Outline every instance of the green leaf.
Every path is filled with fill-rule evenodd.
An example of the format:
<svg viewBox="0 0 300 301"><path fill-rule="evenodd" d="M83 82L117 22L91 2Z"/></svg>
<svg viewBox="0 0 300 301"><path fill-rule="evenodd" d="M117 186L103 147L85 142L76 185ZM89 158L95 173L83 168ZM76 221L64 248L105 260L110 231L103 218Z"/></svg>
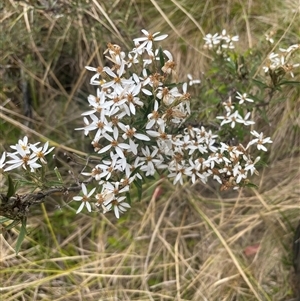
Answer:
<svg viewBox="0 0 300 301"><path fill-rule="evenodd" d="M161 68L165 65L164 55L163 51L161 47L159 47L159 56Z"/></svg>
<svg viewBox="0 0 300 301"><path fill-rule="evenodd" d="M278 84L279 85L296 85L294 84L299 85L300 83L299 81L298 81L283 81Z"/></svg>
<svg viewBox="0 0 300 301"><path fill-rule="evenodd" d="M6 230L9 230L13 228L19 224L20 222L20 220L14 220L13 222L6 226L5 227Z"/></svg>
<svg viewBox="0 0 300 301"><path fill-rule="evenodd" d="M6 217L0 217L0 224L2 224L8 221L10 221L12 220Z"/></svg>
<svg viewBox="0 0 300 301"><path fill-rule="evenodd" d="M250 182L245 185L245 187L257 188L256 189L259 187L255 184Z"/></svg>
<svg viewBox="0 0 300 301"><path fill-rule="evenodd" d="M131 206L131 197L129 192L126 192L126 200Z"/></svg>
<svg viewBox="0 0 300 301"><path fill-rule="evenodd" d="M257 84L257 86L258 86L265 89L265 88L269 88L270 87L266 84L258 80L254 79L251 80Z"/></svg>
<svg viewBox="0 0 300 301"><path fill-rule="evenodd" d="M7 195L6 195L8 199L12 196L15 195L15 187L12 179L9 174L8 176L7 174L8 184L8 188Z"/></svg>
<svg viewBox="0 0 300 301"><path fill-rule="evenodd" d="M27 232L26 231L26 224L27 220L25 216L22 221L22 223L19 235L17 240L15 249L16 253L17 256L18 254L18 253L20 249L21 245L25 238Z"/></svg>
<svg viewBox="0 0 300 301"><path fill-rule="evenodd" d="M137 178L133 181L135 182L133 182L137 189L138 195L138 201L141 201L142 197L142 180L141 180L138 178Z"/></svg>

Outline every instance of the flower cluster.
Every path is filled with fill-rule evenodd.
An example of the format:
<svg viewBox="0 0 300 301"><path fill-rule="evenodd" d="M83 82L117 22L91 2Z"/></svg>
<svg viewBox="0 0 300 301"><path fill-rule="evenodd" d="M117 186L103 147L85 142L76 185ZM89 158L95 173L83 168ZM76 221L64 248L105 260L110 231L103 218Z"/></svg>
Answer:
<svg viewBox="0 0 300 301"><path fill-rule="evenodd" d="M96 196L97 206L103 207L104 212L113 209L118 218L119 212L123 212L131 206L125 202L125 195L129 190L130 184L137 179L142 180L144 176L154 175L157 169L162 169L167 166L163 164L165 160L162 151L165 147L165 140L171 141L171 134L165 134L165 128L178 127L190 113L189 100L190 96L187 92L187 83L183 83L181 88L165 85L170 77L176 76L175 65L172 54L168 51L154 48L154 42L165 39L168 35L150 34L146 30L142 30L144 37L134 39L135 48L126 55L118 45L109 44L105 53L108 60L112 63L112 67L85 67L89 70L95 72L90 81L91 85L98 85L96 96L90 95L88 99L91 110L83 113L85 126L76 130L84 130L85 135L90 135L95 152L102 155L101 163L95 166L90 173L84 172L83 175L90 176L100 183L102 189ZM198 83L189 76L190 85ZM138 65L143 66L139 71ZM154 71L150 71L151 64Z"/></svg>
<svg viewBox="0 0 300 301"><path fill-rule="evenodd" d="M222 54L223 50L230 49L234 49L235 47L234 43L239 41L239 36L232 36L228 34L227 33L225 29L224 29L220 35L217 33L213 35L209 33L204 37L205 43L204 48L207 49L213 49L215 50L217 54Z"/></svg>
<svg viewBox="0 0 300 301"><path fill-rule="evenodd" d="M109 44L105 54L111 66L85 67L90 71L95 72L90 81L92 85L98 86L96 96L91 95L87 98L90 109L83 114L84 126L76 130L83 130L85 135L91 138L94 151L101 156L99 163L92 167L90 171L81 173L98 182L99 188L88 193L86 187L82 187L83 196L74 197L74 201L83 201L77 212L81 212L85 203L87 210L92 211L89 201L93 200L96 206L105 212L113 210L117 218L131 206L126 200L132 183L143 183L147 177L160 173L172 179L174 184L183 183L184 179L190 179L192 183L199 181L206 183L210 177L222 184L221 189L238 188L246 184L248 176L257 173L255 166L260 157L252 160L249 151L250 146L256 144L259 150L265 150L264 144L272 141L253 131L255 138L245 147L241 145L232 146L220 141L220 137L204 127L185 126L185 121L191 113L190 102L190 95L187 90L189 85L201 83L188 75L188 82L177 83L173 80L177 78L176 64L171 53L156 46L156 42L163 40L168 35L152 34L142 29L143 37L134 39L134 47L127 55L117 44ZM248 120L251 112L246 112L243 118L233 104L228 102L224 104L226 115L220 117L222 126L230 123L233 128L237 122L247 126L255 122ZM233 43L239 40L237 36L231 37L224 30L221 35L207 35L205 39L207 47L235 48ZM238 93L236 97L240 104L254 101L246 94Z"/></svg>
<svg viewBox="0 0 300 301"><path fill-rule="evenodd" d="M300 49L300 44L295 44L293 45L292 45L286 49L281 48L279 49L279 53L275 53L273 52L268 55L265 66L264 65L263 69L265 73L269 73L272 79L274 79L278 77L279 76L284 75L289 72L291 76L294 77L293 70L298 67L300 66L300 63L290 63L290 61L294 52Z"/></svg>
<svg viewBox="0 0 300 301"><path fill-rule="evenodd" d="M257 174L256 165L261 157L251 158L250 149L254 146L260 151L267 151L266 144L272 143L271 139L253 130L249 133L254 136L246 146L225 143L223 138L202 125L193 126L186 122L191 113L189 86L202 83L188 74L185 82L177 82L176 62L169 51L156 46L157 42L164 40L168 35L152 34L143 29L144 36L133 40L134 48L126 54L118 45L109 43L104 53L110 66L86 67L87 70L94 72L90 80L91 85L97 86L96 95L89 95L87 99L89 109L82 113L84 125L76 130L82 130L84 134L90 138L94 150L100 160L88 170L81 171L83 176L90 177L85 181L79 181L82 191L81 195L73 197L74 201L81 202L77 210L77 214L86 208L90 213L95 207L104 212L113 211L117 218L131 206L129 200L131 187L134 183L139 190L147 178L159 174L171 179L174 185L188 180L192 183L199 181L206 184L210 178L219 182L223 191L229 188L237 189L244 186L249 182L248 177ZM4 152L0 159L0 169L7 172L20 167L33 172L47 163L45 157L53 150L47 141L42 147L39 143L30 144L26 136L15 145L11 146L12 152ZM246 107L255 101L244 92L238 92L223 103L224 115L215 117L220 121L220 128L234 129L238 126L247 126L255 124L250 120L251 112ZM221 35L208 35L204 38L207 48L218 51L234 48L234 42L238 41L238 37L227 35L225 30ZM88 191L86 184L93 182L99 183ZM284 51L286 58L295 48ZM277 62L275 55L273 63Z"/></svg>
<svg viewBox="0 0 300 301"><path fill-rule="evenodd" d="M30 169L30 172L33 172L47 163L45 156L51 152L55 148L53 147L49 149L49 142L47 142L42 146L38 146L40 142L33 144L29 144L27 135L24 138L19 140L17 144L9 147L15 151L13 152L3 152L0 162L0 170L7 166L4 170L4 172L10 171L19 167L21 167L26 170Z"/></svg>

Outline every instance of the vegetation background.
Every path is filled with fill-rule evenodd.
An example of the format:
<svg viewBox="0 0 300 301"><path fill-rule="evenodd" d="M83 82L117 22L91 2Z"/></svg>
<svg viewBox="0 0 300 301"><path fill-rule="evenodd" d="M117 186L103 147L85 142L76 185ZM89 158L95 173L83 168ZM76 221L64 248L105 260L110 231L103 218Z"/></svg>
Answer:
<svg viewBox="0 0 300 301"><path fill-rule="evenodd" d="M220 300L224 301L287 300L295 297L297 285L292 266L292 254L293 236L300 217L299 152L299 85L284 85L265 110L270 122L261 129L274 140L266 159L267 165L254 180L259 188L246 188L238 192L220 192L213 184L177 187L164 180L153 181L145 187L142 202L133 204L132 209L118 220L111 214L102 215L98 213L77 215L68 202L74 197L69 195L49 197L43 205L35 207L28 219L28 234L17 257L13 249L19 229L10 230L0 236L0 297L5 301L26 300L97 300L101 301L116 300ZM299 43L300 31L299 0L273 1L229 0L225 1L211 0L202 1L186 0L126 0L103 1L95 0L25 1L5 0L0 3L1 40L0 152L26 134L31 141L50 140L55 146L61 170L78 172L76 165L65 156L66 147L85 153L90 151L88 143L84 136L73 128L82 126L81 112L86 108L85 98L96 91L89 84L90 75L84 70L86 65L96 66L105 64L103 53L108 42L119 44L125 51L132 48L131 38L141 36L140 30L144 28L152 32L159 31L170 35L163 45L172 52L178 64L179 78L185 79L187 72L202 80L211 66L211 60L203 49L204 34L220 32L225 28L228 33L240 35L239 51L254 49L261 57L261 61L252 63L261 74L262 62L271 51ZM265 34L273 32L274 44L265 49ZM32 110L26 106L28 98L32 104ZM295 81L299 80L299 71L295 71ZM204 101L196 96L194 101Z"/></svg>

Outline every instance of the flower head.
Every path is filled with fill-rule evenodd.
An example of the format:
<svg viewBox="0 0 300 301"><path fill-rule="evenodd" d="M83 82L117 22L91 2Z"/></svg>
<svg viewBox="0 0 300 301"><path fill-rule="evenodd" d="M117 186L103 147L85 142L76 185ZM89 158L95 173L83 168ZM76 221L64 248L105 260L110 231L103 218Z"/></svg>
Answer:
<svg viewBox="0 0 300 301"><path fill-rule="evenodd" d="M252 102L254 101L250 98L248 98L246 93L240 94L242 93L237 92L236 100L237 99L239 100L239 104L243 104L245 101Z"/></svg>
<svg viewBox="0 0 300 301"><path fill-rule="evenodd" d="M262 132L260 134L254 130L250 132L252 135L256 137L256 138L252 140L248 143L247 148L248 149L250 145L256 144L258 150L267 151L267 148L263 145L267 143L271 143L273 142L270 137L267 137L265 138Z"/></svg>
<svg viewBox="0 0 300 301"><path fill-rule="evenodd" d="M45 156L51 152L54 148L55 147L48 149L49 144L48 140L43 147L41 147L37 148L35 145L31 145L30 147L33 152L36 156L43 164L47 164L47 162L45 158Z"/></svg>
<svg viewBox="0 0 300 301"><path fill-rule="evenodd" d="M96 189L96 187L95 187L88 193L87 189L84 183L81 184L83 195L81 196L77 196L73 197L73 200L77 201L81 201L82 202L79 207L75 214L77 214L82 211L82 210L84 207L85 206L90 213L91 211L91 206L89 202L90 200L90 198L94 193Z"/></svg>
<svg viewBox="0 0 300 301"><path fill-rule="evenodd" d="M118 197L109 202L104 202L105 211L104 212L110 211L112 208L114 211L115 217L119 219L121 213L122 213L126 212L128 208L131 208L131 206L123 200L127 199L126 198L125 196L120 196L122 197Z"/></svg>
<svg viewBox="0 0 300 301"><path fill-rule="evenodd" d="M150 33L144 29L142 29L142 33L145 35L144 37L136 38L133 40L136 45L138 50L142 50L146 49L148 50L152 50L153 41L159 41L164 40L168 35L166 34L158 36L160 32L157 32L153 34Z"/></svg>
<svg viewBox="0 0 300 301"><path fill-rule="evenodd" d="M13 153L8 153L7 156L13 159L6 162L6 163L10 165L10 166L5 169L4 171L9 171L17 168L21 166L22 166L26 171L29 166L31 172L32 172L36 169L41 167L41 165L35 162L39 159L38 158L35 153L30 154L27 150L28 149L24 150L20 144L15 145L17 152Z"/></svg>

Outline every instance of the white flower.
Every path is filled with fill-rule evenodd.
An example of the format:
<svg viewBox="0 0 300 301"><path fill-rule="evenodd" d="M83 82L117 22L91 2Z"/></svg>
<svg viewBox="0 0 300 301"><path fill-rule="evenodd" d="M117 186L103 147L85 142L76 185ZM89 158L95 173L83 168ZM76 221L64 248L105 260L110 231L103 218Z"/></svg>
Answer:
<svg viewBox="0 0 300 301"><path fill-rule="evenodd" d="M160 154L163 154L169 157L174 155L174 150L173 152L172 144L171 135L167 135L164 139L164 136L160 137L162 139L158 139L156 142L160 152ZM156 166L161 169L165 165L159 165L161 166ZM163 159L162 162L164 161Z"/></svg>
<svg viewBox="0 0 300 301"><path fill-rule="evenodd" d="M231 127L234 128L237 121L239 123L244 123L244 119L243 118L239 113L237 110L233 113L231 115L229 111L226 116L218 116L215 118L219 119L223 119L220 125L221 126L225 125L223 124L231 123Z"/></svg>
<svg viewBox="0 0 300 301"><path fill-rule="evenodd" d="M245 126L251 125L256 123L255 122L250 120L248 121L249 118L251 114L250 110L245 116L244 118L244 122L243 122Z"/></svg>
<svg viewBox="0 0 300 301"><path fill-rule="evenodd" d="M234 49L235 47L233 43L238 41L239 40L239 36L232 36L227 34L225 28L222 32L221 39L223 41L221 47L227 49Z"/></svg>
<svg viewBox="0 0 300 301"><path fill-rule="evenodd" d="M239 36L235 35L237 36L232 36L227 34L225 29L223 29L221 39L225 41L228 44L232 43L230 42L235 42L239 41Z"/></svg>
<svg viewBox="0 0 300 301"><path fill-rule="evenodd" d="M203 143L205 139L199 135L198 135L196 140L192 140L192 143L191 143L187 145L187 149L189 149L189 155L192 155L196 149L197 150L202 154L208 152L207 147L207 145Z"/></svg>
<svg viewBox="0 0 300 301"><path fill-rule="evenodd" d="M234 111L234 105L233 105L231 96L226 100L228 101L222 102L222 104L224 107L228 115L229 114L230 114L233 109Z"/></svg>
<svg viewBox="0 0 300 301"><path fill-rule="evenodd" d="M144 103L142 102L138 96L141 90L141 83L136 84L138 85L132 84L131 86L127 86L124 90L124 98L126 101L127 102L123 104L123 107L128 116L132 115L131 114L135 115L136 113L136 106L141 107L143 107Z"/></svg>
<svg viewBox="0 0 300 301"><path fill-rule="evenodd" d="M226 150L228 152L230 148L230 146L229 145L222 142L220 142L221 146L220 148L219 146L219 150L222 155Z"/></svg>
<svg viewBox="0 0 300 301"><path fill-rule="evenodd" d="M121 48L119 45L115 44L108 43L108 47L105 51L104 54L106 54L108 52L110 56L105 56L105 57L116 65L120 65L125 62L124 57L125 59L125 52L123 52L122 53Z"/></svg>
<svg viewBox="0 0 300 301"><path fill-rule="evenodd" d="M98 180L97 181L101 179L101 177L99 175L101 174L102 170L99 165L96 165L92 170L91 172L81 172L82 175L92 177L96 179L94 180Z"/></svg>
<svg viewBox="0 0 300 301"><path fill-rule="evenodd" d="M295 64L287 64L284 66L286 71L289 72L290 72L291 77L295 78L294 77L294 73L292 71L293 69L299 67L300 65L299 63Z"/></svg>
<svg viewBox="0 0 300 301"><path fill-rule="evenodd" d="M91 196L92 196L96 189L96 187L94 187L88 194L87 189L84 183L83 182L81 186L82 188L83 196L77 196L73 197L73 200L77 201L81 201L82 202L81 204L76 212L76 214L77 214L82 211L82 210L84 207L85 206L90 213L91 211L91 206L89 202Z"/></svg>
<svg viewBox="0 0 300 301"><path fill-rule="evenodd" d="M136 133L136 129L134 128L130 128L129 124L125 126L120 128L124 131L124 134L122 136L123 139L129 139L130 150L136 155L137 155L137 150L136 145L133 140L135 138L139 140L147 141L151 141L149 137L145 135L140 133Z"/></svg>
<svg viewBox="0 0 300 301"><path fill-rule="evenodd" d="M160 41L165 39L168 35L166 34L158 36L160 32L157 32L153 34L150 33L144 29L141 30L145 37L137 38L133 39L133 40L136 46L137 44L137 49L143 49L152 50L153 41Z"/></svg>
<svg viewBox="0 0 300 301"><path fill-rule="evenodd" d="M28 137L26 136L24 136L23 140L19 139L18 144L16 145L12 145L9 147L15 150L17 150L17 149L16 146L19 145L25 152L25 153L29 154L31 153L30 148L30 144L28 142ZM15 152L17 153L19 151ZM38 144L37 142L36 144Z"/></svg>
<svg viewBox="0 0 300 301"><path fill-rule="evenodd" d="M171 138L171 135L167 134L165 131L166 124L164 123L158 124L159 126L159 127L158 131L154 131L150 130L146 131L147 134L152 137L159 138L163 140L169 140L170 142Z"/></svg>
<svg viewBox="0 0 300 301"><path fill-rule="evenodd" d="M128 57L127 64L128 68L129 68L134 64L140 63L139 62L138 58L137 60L138 54L139 53L131 52L133 53L133 57L131 53L128 53Z"/></svg>
<svg viewBox="0 0 300 301"><path fill-rule="evenodd" d="M150 150L148 146L145 146L147 147L141 149L142 153L143 153L144 157L140 157L140 161L143 162L145 162L143 166L141 166L140 170L144 171L146 176L153 175L154 175L156 170L154 166L158 165L162 163L162 160L157 157L158 149L159 148L153 147L153 152L150 152Z"/></svg>
<svg viewBox="0 0 300 301"><path fill-rule="evenodd" d="M123 125L121 128L124 132L123 136L122 134L123 139L128 139L126 138L132 139L134 136L137 139L145 141L150 141L150 138L144 134L136 133L136 129L132 127L131 129L129 125L127 125L123 127Z"/></svg>
<svg viewBox="0 0 300 301"><path fill-rule="evenodd" d="M267 143L271 143L274 141L271 141L270 137L268 137L264 138L264 136L262 132L260 134L254 130L250 132L250 133L256 137L257 137L249 142L246 148L247 149L248 149L250 145L257 144L257 149L260 150L267 151L267 149L263 144Z"/></svg>
<svg viewBox="0 0 300 301"><path fill-rule="evenodd" d="M207 138L206 140L206 144L208 148L208 150L209 150L214 153L215 152L216 152L218 148L214 145L216 145L216 140L215 140L211 137L212 138Z"/></svg>
<svg viewBox="0 0 300 301"><path fill-rule="evenodd" d="M254 124L256 122L248 120L251 114L251 112L248 112L245 116L244 118L240 115L238 111L237 110L233 113L231 115L229 110L226 115L227 116L218 116L215 118L219 119L223 119L220 125L221 126L225 125L223 124L231 123L231 127L234 128L236 123L241 123L247 126L248 125Z"/></svg>
<svg viewBox="0 0 300 301"><path fill-rule="evenodd" d="M135 73L132 74L132 78L136 84L137 85L141 85L143 87L147 85L150 81L150 78L148 77L146 69L143 69L143 76L145 73L145 78L141 78ZM141 91L145 94L149 96L153 95L152 94L152 92L144 88L141 88Z"/></svg>
<svg viewBox="0 0 300 301"><path fill-rule="evenodd" d="M196 162L198 161L193 162L190 158L189 160L189 166L184 170L184 174L190 177L193 184L200 178L202 177L200 170L201 166Z"/></svg>
<svg viewBox="0 0 300 301"><path fill-rule="evenodd" d="M157 98L162 99L165 105L169 106L170 105L174 102L176 98L181 97L183 97L182 96L181 92L180 94L177 87L173 87L173 88L169 90L167 87L161 88L163 87L159 87L158 89Z"/></svg>
<svg viewBox="0 0 300 301"><path fill-rule="evenodd" d="M123 187L122 186L120 182L105 182L103 185L103 192L102 192L105 196L105 200L104 205L106 205L115 199L116 199L118 194L123 193L129 191L129 187L128 185Z"/></svg>
<svg viewBox="0 0 300 301"><path fill-rule="evenodd" d="M116 89L106 97L112 99L113 103L108 114L110 116L112 116L116 114L117 113L123 113L124 115L128 114L124 111L126 110L122 110L123 105L126 103L126 99L124 96L125 90L120 86L114 88ZM130 116L130 111L129 114Z"/></svg>
<svg viewBox="0 0 300 301"><path fill-rule="evenodd" d="M104 133L109 132L113 132L113 130L106 118L107 117L103 116L100 118L98 118L95 114L91 114L90 117L92 120L92 122L90 124L86 118L84 121L86 125L86 126L82 128L77 128L74 130L81 130L83 129L85 133L85 135L88 135L89 132L94 130L97 129L97 131L95 135L95 139L98 140L102 137Z"/></svg>
<svg viewBox="0 0 300 301"><path fill-rule="evenodd" d="M219 44L221 40L221 38L218 34L217 32L216 34L212 35L213 34L208 34L203 38L205 41L205 46L210 49L214 47L212 46Z"/></svg>
<svg viewBox="0 0 300 301"><path fill-rule="evenodd" d="M236 182L237 184L241 182L242 179L246 179L247 177L247 170L243 169L241 165L238 162L233 168L233 175L236 179Z"/></svg>
<svg viewBox="0 0 300 301"><path fill-rule="evenodd" d="M125 65L123 62L117 70L115 74L109 67L104 67L104 71L112 78L112 80L104 83L100 86L105 89L110 87L114 89L121 87L122 85L129 84L133 84L134 82L130 79L126 79L122 77L124 72Z"/></svg>
<svg viewBox="0 0 300 301"><path fill-rule="evenodd" d="M238 92L237 93L238 96L236 96L236 99L240 100L239 103L239 104L243 104L245 101L252 102L253 102L253 100L249 98L247 98L247 94L245 93L242 94Z"/></svg>
<svg viewBox="0 0 300 301"><path fill-rule="evenodd" d="M115 216L119 219L121 213L127 212L126 211L127 209L132 207L127 203L123 201L127 198L125 196L121 196L121 197L116 198L109 202L110 203L104 202L105 211L104 213L111 210L113 208Z"/></svg>
<svg viewBox="0 0 300 301"><path fill-rule="evenodd" d="M144 69L147 65L151 65L156 59L155 55L152 50L146 49L145 50L146 54L147 52L148 57L145 59L143 59L143 65Z"/></svg>
<svg viewBox="0 0 300 301"><path fill-rule="evenodd" d="M173 57L171 53L167 50L164 50L163 53L167 56L168 60L161 69L164 73L169 74L174 73L172 74L176 75L176 73L175 69L176 65L173 59Z"/></svg>
<svg viewBox="0 0 300 301"><path fill-rule="evenodd" d="M79 128L75 128L75 130L84 130L84 134L86 137L89 133L89 130L87 130L84 128L90 125L90 123L87 117L85 117L84 116L83 121L85 125L85 127Z"/></svg>
<svg viewBox="0 0 300 301"><path fill-rule="evenodd" d="M101 164L98 164L97 167L101 170L99 174L97 176L96 180L106 177L105 179L107 180L111 178L112 173L117 172L122 170L117 164L119 158L118 154L113 154L113 152L110 152L110 154L111 160L102 160Z"/></svg>
<svg viewBox="0 0 300 301"><path fill-rule="evenodd" d="M185 166L177 163L176 166L175 170L174 171L172 166L169 166L169 171L171 171L171 173L167 176L175 179L173 181L174 186L178 181L182 186L183 184L183 176L185 173Z"/></svg>
<svg viewBox="0 0 300 301"><path fill-rule="evenodd" d="M93 108L92 110L85 112L80 115L85 116L87 116L97 112L102 114L103 115L107 112L108 112L110 107L113 105L113 101L108 101L106 98L106 92L102 91L98 88L97 91L97 97L96 97L93 95L89 95L88 98L89 105Z"/></svg>
<svg viewBox="0 0 300 301"><path fill-rule="evenodd" d="M182 101L177 107L182 113L190 115L191 113L190 105L190 101L191 95L187 91L188 86L186 82L182 84Z"/></svg>
<svg viewBox="0 0 300 301"><path fill-rule="evenodd" d="M251 175L253 175L253 173L258 174L258 173L254 165L260 160L260 157L257 157L254 161L253 163L251 160L248 160L246 164L244 169L247 171L250 171Z"/></svg>
<svg viewBox="0 0 300 301"><path fill-rule="evenodd" d="M269 70L273 70L280 66L281 62L279 55L273 52L272 53L268 55L268 57L266 61L266 66L263 66L263 69L266 74Z"/></svg>
<svg viewBox="0 0 300 301"><path fill-rule="evenodd" d="M107 145L98 151L98 153L103 153L107 151L113 147L120 158L124 158L125 157L123 151L123 149L130 149L130 145L123 143L119 143L118 140L119 132L117 127L115 127L113 133L113 138L106 133L103 134L103 137L109 141L110 141L110 144Z"/></svg>
<svg viewBox="0 0 300 301"><path fill-rule="evenodd" d="M54 148L55 147L48 149L49 144L48 140L43 147L41 147L37 148L35 145L31 145L30 147L33 152L36 156L43 164L47 164L47 162L45 158L45 156L51 152Z"/></svg>
<svg viewBox="0 0 300 301"><path fill-rule="evenodd" d="M200 84L201 82L201 80L199 79L193 79L192 75L191 74L187 74L187 76L189 80L189 86L191 86L195 84Z"/></svg>
<svg viewBox="0 0 300 301"><path fill-rule="evenodd" d="M90 84L95 83L96 79L98 79L101 75L105 74L103 70L103 67L100 66L96 68L94 67L89 66L85 66L86 69L90 71L96 72L96 74L92 76L91 80L90 78ZM98 80L97 82L98 86L100 83L100 81Z"/></svg>
<svg viewBox="0 0 300 301"><path fill-rule="evenodd" d="M244 155L244 154L246 150L241 144L238 146L230 146L228 149L230 159L232 162L239 161L240 156Z"/></svg>
<svg viewBox="0 0 300 301"><path fill-rule="evenodd" d="M171 142L173 143L171 144L175 146L174 149L175 152L178 152L182 154L183 152L184 151L188 149L190 145L192 145L195 141L191 139L191 135L186 131L185 130L184 135L178 135L173 138Z"/></svg>
<svg viewBox="0 0 300 301"><path fill-rule="evenodd" d="M159 124L157 125L164 123L164 121L161 117L159 111L158 113L159 104L157 100L155 100L154 105L154 110L147 116L149 121L148 121L146 125L146 129L150 129L151 128L156 124Z"/></svg>
<svg viewBox="0 0 300 301"><path fill-rule="evenodd" d="M6 155L14 160L7 161L6 164L12 164L3 171L8 171L17 168L21 166L26 170L28 166L30 168L31 172L34 172L34 169L41 167L41 165L35 162L39 159L38 158L35 153L29 154L26 151L28 150L24 150L20 144L15 145L17 152L15 153L9 153Z"/></svg>

